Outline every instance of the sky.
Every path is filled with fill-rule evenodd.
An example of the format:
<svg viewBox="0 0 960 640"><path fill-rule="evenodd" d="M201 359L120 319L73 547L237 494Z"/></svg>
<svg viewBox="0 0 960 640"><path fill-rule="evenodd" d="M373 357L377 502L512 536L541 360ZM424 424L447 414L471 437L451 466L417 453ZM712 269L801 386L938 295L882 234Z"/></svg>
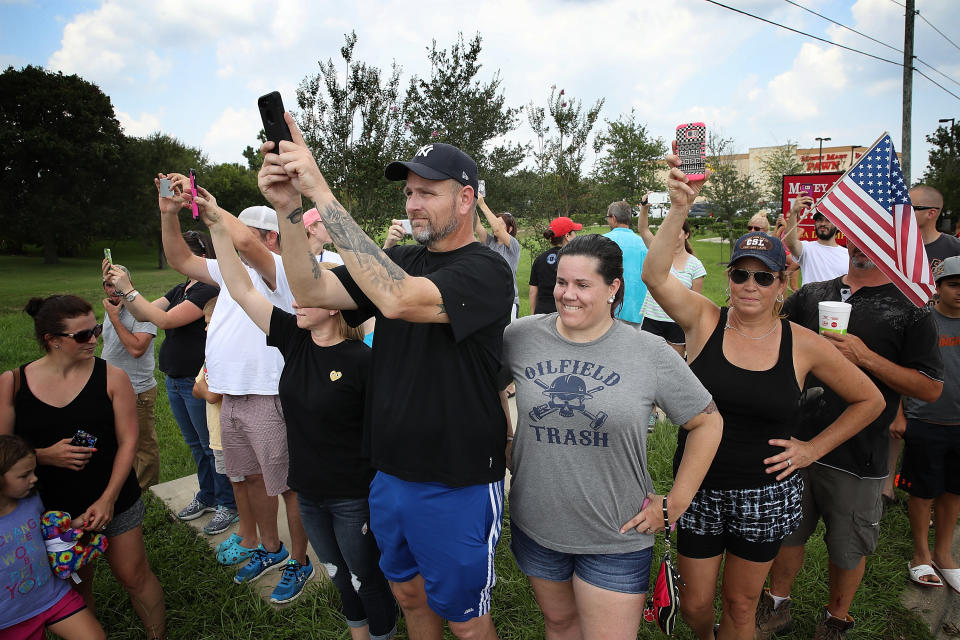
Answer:
<svg viewBox="0 0 960 640"><path fill-rule="evenodd" d="M670 141L677 124L696 120L733 141L736 151L794 141L801 147L816 147L815 137L831 137L834 146L869 145L887 130L900 147L902 68L789 32L702 0L492 0L473 3L380 1L273 0L59 1L0 0L0 67L34 64L94 81L111 99L126 134L143 137L159 130L203 150L213 162L243 162L242 149L255 142L261 126L256 97L279 89L287 106L296 106L296 85L318 71L318 62L333 59L343 73L339 50L350 30L358 35L355 58L384 69L399 65L404 88L412 75L429 75L426 47L435 39L440 48L448 48L462 32L467 40L479 31L483 39L481 81L499 74L508 106L545 105L552 84L588 105L603 97L602 119L614 120L633 109L652 135ZM904 10L899 0L795 0L800 4L898 49L903 49ZM783 0L724 0L724 4L899 63L903 54L841 28ZM960 101L915 73L913 87L913 179L923 174L929 146L924 140L942 118L960 118ZM954 80L949 80L920 64L917 68L960 96L960 50L917 18L914 54ZM955 0L915 0L920 14L958 44L960 25L955 18ZM521 124L508 138L530 143L533 133L521 115Z"/></svg>

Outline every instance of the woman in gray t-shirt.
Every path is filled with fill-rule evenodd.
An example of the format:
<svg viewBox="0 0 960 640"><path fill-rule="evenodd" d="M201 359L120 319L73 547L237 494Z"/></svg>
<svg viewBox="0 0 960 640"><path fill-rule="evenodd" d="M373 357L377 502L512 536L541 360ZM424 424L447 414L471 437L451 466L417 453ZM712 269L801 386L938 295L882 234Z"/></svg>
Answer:
<svg viewBox="0 0 960 640"><path fill-rule="evenodd" d="M507 327L504 334L504 358L517 384L518 424L514 443L510 501L512 550L522 571L528 576L545 618L547 637L559 637L579 627L584 637L636 637L648 588L654 533L664 529L662 506L665 500L671 524L677 520L690 503L715 454L723 426L710 397L680 357L663 340L613 318L623 298L622 251L612 240L595 234L572 240L560 253L555 294L558 313L523 317ZM688 432L687 447L669 495L655 496L646 458L647 418L655 403Z"/></svg>

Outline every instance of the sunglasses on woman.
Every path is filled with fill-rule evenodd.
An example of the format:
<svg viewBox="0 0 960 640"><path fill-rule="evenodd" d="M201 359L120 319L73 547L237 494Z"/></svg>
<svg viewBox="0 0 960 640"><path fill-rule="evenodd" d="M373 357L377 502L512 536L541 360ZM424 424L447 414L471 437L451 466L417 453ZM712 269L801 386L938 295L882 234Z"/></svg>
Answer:
<svg viewBox="0 0 960 640"><path fill-rule="evenodd" d="M86 329L71 333L55 333L51 335L73 338L78 343L86 343L93 337L98 337L102 334L103 328L103 324L97 324L91 329Z"/></svg>
<svg viewBox="0 0 960 640"><path fill-rule="evenodd" d="M758 226L752 226L748 225L747 227L747 231L750 232L762 231L764 232L767 230Z"/></svg>
<svg viewBox="0 0 960 640"><path fill-rule="evenodd" d="M776 279L776 274L768 271L752 271L738 268L729 270L729 276L731 281L738 285L742 285L752 276L757 285L763 287L768 287L772 285Z"/></svg>

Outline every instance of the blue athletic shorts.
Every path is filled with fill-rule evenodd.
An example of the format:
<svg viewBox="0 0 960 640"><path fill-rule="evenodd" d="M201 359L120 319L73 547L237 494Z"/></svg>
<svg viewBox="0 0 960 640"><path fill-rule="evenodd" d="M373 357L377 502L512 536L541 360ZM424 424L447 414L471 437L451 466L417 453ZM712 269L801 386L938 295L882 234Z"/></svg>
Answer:
<svg viewBox="0 0 960 640"><path fill-rule="evenodd" d="M573 554L557 551L544 547L525 534L513 523L511 529L511 549L521 571L527 576L557 582L568 582L574 574L588 584L610 591L629 594L643 594L648 592L653 546L638 551L615 554Z"/></svg>
<svg viewBox="0 0 960 640"><path fill-rule="evenodd" d="M424 580L428 603L432 610L447 621L462 622L490 613L491 591L495 582L494 557L502 526L503 504L503 481L464 487L452 487L439 483L409 482L379 471L370 486L370 524L381 552L380 566L385 576L392 582L407 582L419 574Z"/></svg>

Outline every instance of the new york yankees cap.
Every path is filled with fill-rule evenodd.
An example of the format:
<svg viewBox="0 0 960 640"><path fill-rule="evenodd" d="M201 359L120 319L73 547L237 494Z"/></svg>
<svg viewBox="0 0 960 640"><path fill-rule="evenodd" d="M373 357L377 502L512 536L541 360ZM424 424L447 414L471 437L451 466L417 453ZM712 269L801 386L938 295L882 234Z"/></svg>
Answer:
<svg viewBox="0 0 960 640"><path fill-rule="evenodd" d="M784 271L786 267L786 260L785 251L782 243L778 238L768 235L763 232L751 232L740 237L736 242L729 261L730 266L742 257L752 257L758 259L771 269L777 272Z"/></svg>
<svg viewBox="0 0 960 640"><path fill-rule="evenodd" d="M472 186L476 198L478 187L478 171L476 163L471 157L453 145L442 143L431 143L420 147L409 162L396 161L392 162L385 168L384 175L389 180L396 181L407 180L408 170L423 178L430 180L440 180L453 179L465 186Z"/></svg>

